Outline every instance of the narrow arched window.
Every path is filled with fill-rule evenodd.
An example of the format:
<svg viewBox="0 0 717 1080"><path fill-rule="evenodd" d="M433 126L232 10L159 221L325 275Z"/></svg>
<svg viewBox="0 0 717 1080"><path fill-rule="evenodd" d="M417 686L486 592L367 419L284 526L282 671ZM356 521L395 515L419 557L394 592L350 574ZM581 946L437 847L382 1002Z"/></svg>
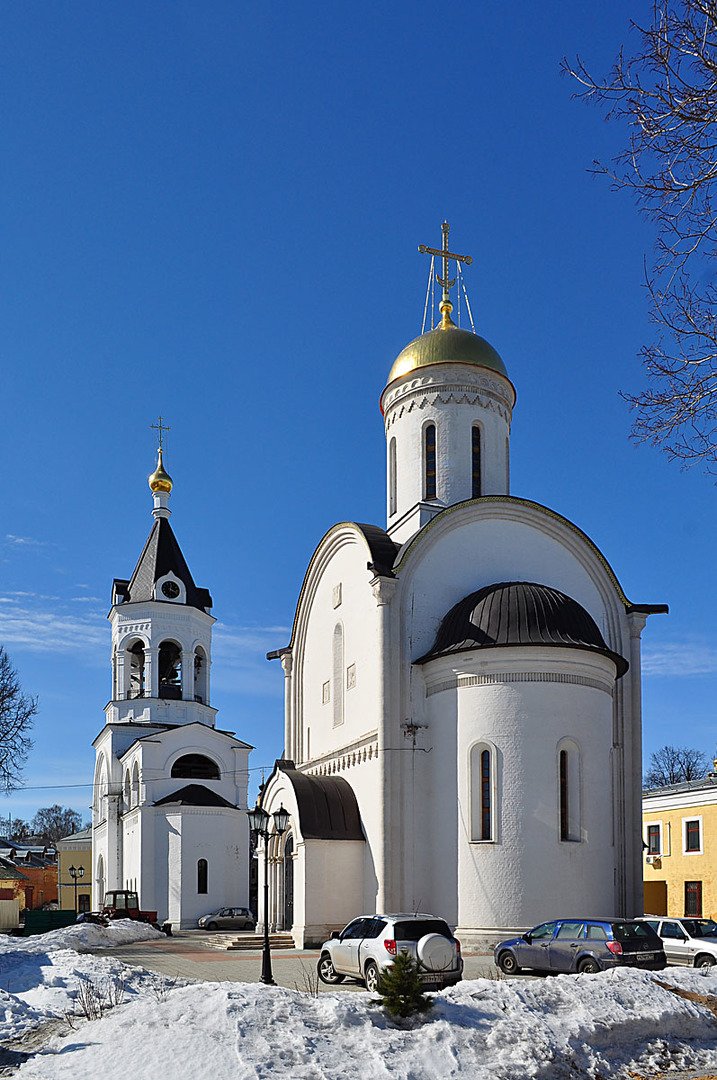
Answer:
<svg viewBox="0 0 717 1080"><path fill-rule="evenodd" d="M482 494L481 467L481 430L478 425L474 425L472 429L472 498L479 498Z"/></svg>
<svg viewBox="0 0 717 1080"><path fill-rule="evenodd" d="M560 837L561 841L566 841L570 839L569 828L569 786L568 763L568 752L565 750L561 750L559 756L559 787L560 809Z"/></svg>
<svg viewBox="0 0 717 1080"><path fill-rule="evenodd" d="M397 466L396 457L396 440L395 437L390 440L389 447L389 516L395 515L397 507L397 479L396 470Z"/></svg>
<svg viewBox="0 0 717 1080"><path fill-rule="evenodd" d="M343 676L344 666L344 645L343 626L339 623L334 628L332 645L333 651L333 723L336 727L344 722L344 680Z"/></svg>
<svg viewBox="0 0 717 1080"><path fill-rule="evenodd" d="M494 748L485 743L473 745L470 756L471 841L494 841L496 837L496 774L496 753Z"/></svg>
<svg viewBox="0 0 717 1080"><path fill-rule="evenodd" d="M198 894L206 894L208 891L208 864L206 859L199 859L197 865L197 890Z"/></svg>
<svg viewBox="0 0 717 1080"><path fill-rule="evenodd" d="M129 698L134 698L143 697L145 693L145 651L142 642L139 641L134 643L128 653L130 680L129 690L126 696Z"/></svg>
<svg viewBox="0 0 717 1080"><path fill-rule="evenodd" d="M581 769L579 748L572 739L564 739L558 746L557 770L558 792L559 837L561 841L578 842L582 839L581 806Z"/></svg>
<svg viewBox="0 0 717 1080"><path fill-rule="evenodd" d="M437 496L436 446L436 428L434 424L428 424L424 430L424 499L429 500L435 500Z"/></svg>
<svg viewBox="0 0 717 1080"><path fill-rule="evenodd" d="M481 840L492 840L492 794L491 759L490 750L482 750L481 757Z"/></svg>
<svg viewBox="0 0 717 1080"><path fill-rule="evenodd" d="M194 700L202 704L208 704L208 667L206 654L201 646L196 648L194 656Z"/></svg>

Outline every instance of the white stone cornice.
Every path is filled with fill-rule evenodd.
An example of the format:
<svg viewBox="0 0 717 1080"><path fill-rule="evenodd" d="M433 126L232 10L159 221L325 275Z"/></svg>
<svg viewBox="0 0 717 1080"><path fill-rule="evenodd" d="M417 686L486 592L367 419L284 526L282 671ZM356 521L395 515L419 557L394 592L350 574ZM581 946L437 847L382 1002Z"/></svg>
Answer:
<svg viewBox="0 0 717 1080"><path fill-rule="evenodd" d="M401 382L387 392L383 402L385 415L398 404L426 394L452 394L460 396L466 394L475 394L477 390L501 404L510 412L514 403L514 392L511 384L498 376L494 376L485 370L458 365L454 366L440 365L427 372Z"/></svg>
<svg viewBox="0 0 717 1080"><path fill-rule="evenodd" d="M287 650L281 654L280 659L282 668L286 677L291 677L293 666L293 655L291 651Z"/></svg>
<svg viewBox="0 0 717 1080"><path fill-rule="evenodd" d="M627 615L629 627L630 637L639 639L646 625L649 613L632 610Z"/></svg>
<svg viewBox="0 0 717 1080"><path fill-rule="evenodd" d="M426 697L448 690L454 690L466 687L512 683L558 683L585 686L605 692L612 696L614 688L614 680L593 678L579 675L553 672L544 672L514 671L472 675L454 675L438 683L427 686Z"/></svg>
<svg viewBox="0 0 717 1080"><path fill-rule="evenodd" d="M334 751L314 758L297 766L299 772L320 775L330 775L378 758L378 731L373 731L357 740L353 741Z"/></svg>
<svg viewBox="0 0 717 1080"><path fill-rule="evenodd" d="M374 597L379 607L390 604L395 594L397 583L396 578L378 577L374 577L370 583Z"/></svg>

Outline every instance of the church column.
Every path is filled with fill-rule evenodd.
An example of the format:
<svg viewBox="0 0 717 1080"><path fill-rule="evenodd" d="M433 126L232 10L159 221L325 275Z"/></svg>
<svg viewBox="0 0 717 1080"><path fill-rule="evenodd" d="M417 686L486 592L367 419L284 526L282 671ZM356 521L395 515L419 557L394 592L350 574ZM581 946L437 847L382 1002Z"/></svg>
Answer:
<svg viewBox="0 0 717 1080"><path fill-rule="evenodd" d="M151 698L159 698L158 646L150 645L145 651L145 661L146 665L145 684Z"/></svg>
<svg viewBox="0 0 717 1080"><path fill-rule="evenodd" d="M181 650L182 676L182 696L184 700L194 701L194 654L192 650Z"/></svg>
<svg viewBox="0 0 717 1080"><path fill-rule="evenodd" d="M390 604L396 590L396 579L376 576L370 583L378 609L378 626L377 643L382 665L378 689L378 767L379 771L377 853L376 863L377 883L376 911L388 911L395 902L390 878L392 863L390 851L392 826L392 797L390 749L391 745L390 726L391 646L390 623Z"/></svg>
<svg viewBox="0 0 717 1080"><path fill-rule="evenodd" d="M127 697L129 688L125 683L125 649L115 648L113 658L114 676L113 697L116 701Z"/></svg>
<svg viewBox="0 0 717 1080"><path fill-rule="evenodd" d="M107 860L105 888L110 891L123 888L122 877L122 837L121 833L122 823L119 812L121 793L112 791L117 785L110 785L106 796L107 802Z"/></svg>
<svg viewBox="0 0 717 1080"><path fill-rule="evenodd" d="M292 674L293 668L293 655L289 650L283 652L280 657L285 679L284 689L285 695L285 716L284 757L301 762L305 760L303 747L297 748L293 723L293 711L292 706L293 684Z"/></svg>

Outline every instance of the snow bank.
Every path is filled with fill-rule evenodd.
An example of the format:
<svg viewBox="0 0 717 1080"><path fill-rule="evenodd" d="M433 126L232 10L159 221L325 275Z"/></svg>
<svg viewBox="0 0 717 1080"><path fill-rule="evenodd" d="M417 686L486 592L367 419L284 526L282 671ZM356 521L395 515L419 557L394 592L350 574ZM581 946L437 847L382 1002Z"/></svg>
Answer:
<svg viewBox="0 0 717 1080"><path fill-rule="evenodd" d="M82 982L93 982L102 992L110 983L123 984L125 997L129 1000L140 991L160 987L165 983L162 977L138 968L129 968L113 957L97 957L75 951L109 947L114 944L164 937L148 925L122 919L105 928L85 923L27 938L0 937L0 1041L14 1040L51 1019L61 1018L74 1011L78 990Z"/></svg>
<svg viewBox="0 0 717 1080"><path fill-rule="evenodd" d="M4 954L19 952L50 952L60 949L88 950L113 947L119 944L127 944L139 941L164 938L163 934L148 924L128 919L113 920L107 927L87 923L75 924L64 928L25 938L4 936L0 937L0 964Z"/></svg>
<svg viewBox="0 0 717 1080"><path fill-rule="evenodd" d="M129 1062L133 1080L156 1080L157 1075L170 1075L178 1080L254 1080L288 1076L295 1080L378 1080L389 1076L405 1080L556 1080L623 1077L686 1064L714 1069L717 1065L717 1022L707 1008L683 999L658 985L658 981L717 997L717 974L704 975L687 969L672 969L659 975L627 969L595 976L560 976L550 979L505 981L473 980L437 996L430 1014L406 1028L390 1023L380 1006L365 993L321 993L318 997L259 984L204 983L178 986L158 993L140 985L133 999L54 1044L19 1068L18 1080L59 1080L101 1076L103 1080L126 1080ZM77 958L95 963L107 958Z"/></svg>

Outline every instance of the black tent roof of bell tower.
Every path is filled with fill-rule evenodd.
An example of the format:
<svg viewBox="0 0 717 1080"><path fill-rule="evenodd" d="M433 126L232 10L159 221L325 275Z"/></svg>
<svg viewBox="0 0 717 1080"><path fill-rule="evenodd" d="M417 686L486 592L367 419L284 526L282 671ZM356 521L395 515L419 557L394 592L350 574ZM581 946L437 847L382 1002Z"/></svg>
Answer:
<svg viewBox="0 0 717 1080"><path fill-rule="evenodd" d="M156 519L130 580L116 579L114 591L116 602L133 603L155 600L155 583L169 573L174 574L186 587L186 605L206 612L214 605L209 590L196 586L169 521L162 517Z"/></svg>

